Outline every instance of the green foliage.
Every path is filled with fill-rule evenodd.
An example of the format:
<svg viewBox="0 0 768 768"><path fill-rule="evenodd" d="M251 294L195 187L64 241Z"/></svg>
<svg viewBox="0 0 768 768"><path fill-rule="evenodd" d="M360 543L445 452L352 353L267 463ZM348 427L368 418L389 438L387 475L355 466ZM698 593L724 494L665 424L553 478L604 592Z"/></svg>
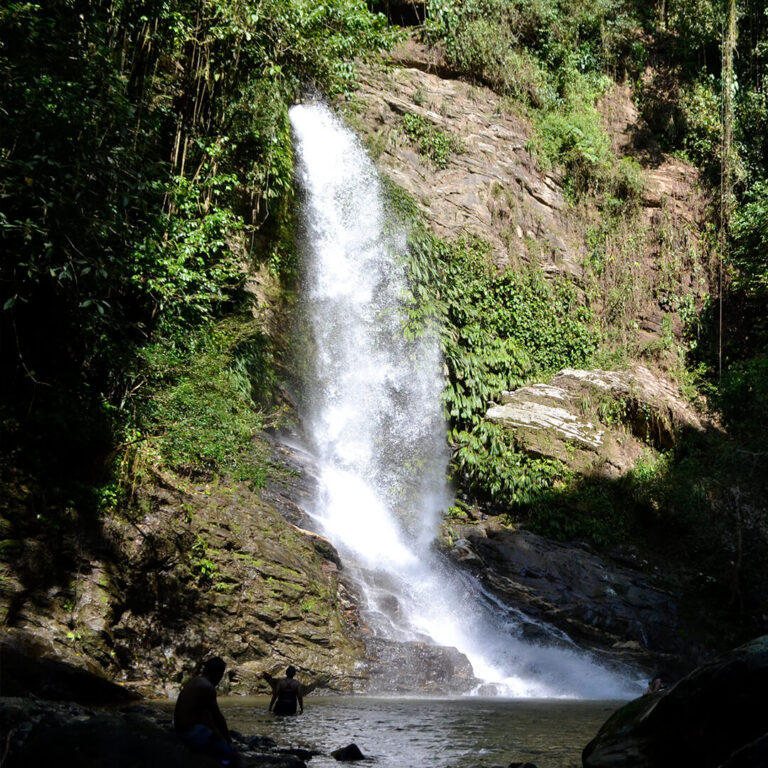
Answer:
<svg viewBox="0 0 768 768"><path fill-rule="evenodd" d="M418 147L421 153L433 167L439 170L447 167L451 154L463 152L463 144L459 139L446 133L435 126L421 115L409 113L402 117L403 128L406 134Z"/></svg>
<svg viewBox="0 0 768 768"><path fill-rule="evenodd" d="M406 267L409 280L409 320L406 333L439 333L448 377L442 399L451 425L451 439L454 449L451 471L466 492L503 510L530 502L565 472L560 462L532 458L517 450L509 434L497 425L485 422L483 416L491 403L503 392L521 385L529 378L540 378L563 367L584 365L598 346L594 317L578 300L575 287L564 279L548 283L536 272L519 274L511 270L499 271L491 264L488 244L476 238L450 243L431 236L419 226L414 203L402 194L391 195L393 208L416 218Z"/></svg>
<svg viewBox="0 0 768 768"><path fill-rule="evenodd" d="M638 25L632 5L621 0L591 0L585 3L568 0L429 0L426 34L430 41L440 43L450 64L463 72L507 93L518 95L526 94L533 106L541 106L558 95L557 87L566 71L594 72L609 68L628 67L635 71L644 59L638 33Z"/></svg>
<svg viewBox="0 0 768 768"><path fill-rule="evenodd" d="M364 0L204 0L192 5L175 0L137 1L53 0L43 3L10 2L0 7L0 165L0 236L5 256L0 267L0 332L5 342L0 352L8 395L0 406L0 418L9 428L15 461L47 483L53 498L67 498L107 479L116 442L136 428L150 380L159 405L151 423L173 461L232 468L223 451L241 443L252 420L229 359L216 372L207 340L215 324L248 303L241 286L250 260L270 261L283 277L293 277L290 238L293 162L287 110L301 88L314 88L333 95L347 92L355 83L354 59L368 57L398 38L381 15L369 13ZM162 350L184 349L185 361L164 371L161 389L152 366ZM211 455L191 442L192 421L200 417ZM191 364L192 349L211 378L209 390ZM213 403L217 397L230 398L233 415ZM230 438L215 434L217 418ZM179 416L179 426L171 427L170 414ZM267 240L273 247L254 249Z"/></svg>
<svg viewBox="0 0 768 768"><path fill-rule="evenodd" d="M565 167L567 180L571 193L576 197L583 195L609 168L612 157L608 137L601 128L599 116L594 106L581 103L565 111L556 110L544 114L538 124L537 136L531 144L545 160Z"/></svg>
<svg viewBox="0 0 768 768"><path fill-rule="evenodd" d="M607 193L605 203L615 212L619 211L626 214L628 208L639 205L645 185L644 172L638 161L626 155L616 162L612 162L608 172L603 180L605 192Z"/></svg>
<svg viewBox="0 0 768 768"><path fill-rule="evenodd" d="M722 129L720 114L720 100L712 78L696 81L682 91L680 99L680 107L683 119L681 128L682 134L682 148L685 155L695 164L708 169L719 167L721 148L720 148Z"/></svg>
<svg viewBox="0 0 768 768"><path fill-rule="evenodd" d="M499 273L490 261L488 244L476 238L448 243L420 231L412 238L408 268L411 290L410 332L416 332L437 322L442 334L442 343L449 379L444 398L447 414L457 426L477 424L491 401L502 391L520 385L526 378L541 376L566 366L584 364L596 349L597 337L590 311L578 302L574 287L564 279L548 283L536 272L521 274L508 270Z"/></svg>
<svg viewBox="0 0 768 768"><path fill-rule="evenodd" d="M204 538L198 534L195 543L191 546L192 564L193 568L201 584L210 584L213 578L219 569L218 565L208 557L208 546Z"/></svg>
<svg viewBox="0 0 768 768"><path fill-rule="evenodd" d="M746 425L746 431L753 431L764 434L765 414L768 407L768 350L745 359L732 362L725 371L717 393L717 400L730 426Z"/></svg>
<svg viewBox="0 0 768 768"><path fill-rule="evenodd" d="M451 466L454 476L462 480L462 490L505 511L535 502L568 472L558 460L532 458L517 450L509 433L501 425L482 421L469 430L455 430L452 434L454 450Z"/></svg>
<svg viewBox="0 0 768 768"><path fill-rule="evenodd" d="M503 94L512 96L538 106L548 97L548 82L540 64L534 56L517 47L518 40L515 28L516 15L511 6L500 3L441 3L431 2L430 7L430 18L427 23L427 31L429 39L441 41L449 65L486 83Z"/></svg>
<svg viewBox="0 0 768 768"><path fill-rule="evenodd" d="M142 352L144 363L143 370L147 388L138 415L138 422L145 437L166 463L178 471L189 473L225 473L238 480L245 480L254 485L263 485L266 473L266 461L253 444L254 433L262 426L262 417L253 402L269 388L270 378L268 349L262 336L245 325L228 322L199 337L190 345L166 342L148 346Z"/></svg>
<svg viewBox="0 0 768 768"><path fill-rule="evenodd" d="M724 19L723 4L717 0L670 0L665 4L666 15L661 21L675 38L679 53L692 64L710 49L717 46Z"/></svg>
<svg viewBox="0 0 768 768"><path fill-rule="evenodd" d="M754 181L765 177L768 169L768 93L756 90L746 89L738 92L739 99L736 104L737 116L737 123L735 127L737 148L748 179ZM766 53L765 58L768 62L768 34L762 44Z"/></svg>
<svg viewBox="0 0 768 768"><path fill-rule="evenodd" d="M628 521L626 511L620 502L616 491L609 483L571 477L566 477L566 482L541 494L534 500L528 512L527 525L533 532L557 540L586 540L601 546L608 545L622 540L628 529Z"/></svg>
<svg viewBox="0 0 768 768"><path fill-rule="evenodd" d="M733 258L738 270L736 281L747 290L763 296L768 296L768 180L755 183L746 194L744 204L735 210L733 220Z"/></svg>

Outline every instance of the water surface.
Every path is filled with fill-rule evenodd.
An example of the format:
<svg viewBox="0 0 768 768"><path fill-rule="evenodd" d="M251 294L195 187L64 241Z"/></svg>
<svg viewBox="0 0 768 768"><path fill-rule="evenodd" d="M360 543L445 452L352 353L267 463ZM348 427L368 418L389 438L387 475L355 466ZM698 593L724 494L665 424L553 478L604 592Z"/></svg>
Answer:
<svg viewBox="0 0 768 768"><path fill-rule="evenodd" d="M310 696L305 699L305 714L280 719L267 712L268 699L264 697L226 697L219 700L230 727L249 735L256 734L270 736L281 746L293 746L320 750L325 754L310 760L310 768L337 768L339 764L328 755L333 750L353 742L381 768L476 768L508 765L512 762L533 762L539 768L581 768L581 750L591 740L608 717L624 702L604 701L519 700L471 697L437 699L426 698L320 697Z"/></svg>

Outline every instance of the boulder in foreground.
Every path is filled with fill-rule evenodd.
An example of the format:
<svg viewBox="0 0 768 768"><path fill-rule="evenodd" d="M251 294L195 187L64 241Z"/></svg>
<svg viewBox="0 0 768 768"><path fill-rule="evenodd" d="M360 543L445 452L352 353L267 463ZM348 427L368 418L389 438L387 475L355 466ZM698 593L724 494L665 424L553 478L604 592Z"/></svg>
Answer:
<svg viewBox="0 0 768 768"><path fill-rule="evenodd" d="M700 768L764 768L768 734L768 721L765 716L768 685L768 634L699 667L670 688L632 701L614 714L585 749L582 756L584 768L677 768L684 765Z"/></svg>

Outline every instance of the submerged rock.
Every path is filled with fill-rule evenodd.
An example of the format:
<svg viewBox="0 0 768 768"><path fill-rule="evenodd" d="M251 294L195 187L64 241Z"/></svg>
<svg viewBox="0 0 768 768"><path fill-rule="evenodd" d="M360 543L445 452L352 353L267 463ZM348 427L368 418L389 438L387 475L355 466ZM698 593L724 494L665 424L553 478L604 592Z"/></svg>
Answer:
<svg viewBox="0 0 768 768"><path fill-rule="evenodd" d="M765 699L768 688L768 636L764 636L697 668L669 689L634 700L616 712L583 751L583 768L678 768L683 765L709 768L764 768L768 739Z"/></svg>

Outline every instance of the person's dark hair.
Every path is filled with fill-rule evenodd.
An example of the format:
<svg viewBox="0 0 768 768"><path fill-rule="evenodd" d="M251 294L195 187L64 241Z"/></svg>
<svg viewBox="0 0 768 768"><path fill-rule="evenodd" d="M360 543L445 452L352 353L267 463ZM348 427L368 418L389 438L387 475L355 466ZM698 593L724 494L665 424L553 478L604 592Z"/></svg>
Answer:
<svg viewBox="0 0 768 768"><path fill-rule="evenodd" d="M296 673L296 669L292 665L287 668L286 672L286 676L290 678L294 677Z"/></svg>
<svg viewBox="0 0 768 768"><path fill-rule="evenodd" d="M223 659L219 657L213 657L204 662L202 673L214 682L217 683L222 679L226 665Z"/></svg>

